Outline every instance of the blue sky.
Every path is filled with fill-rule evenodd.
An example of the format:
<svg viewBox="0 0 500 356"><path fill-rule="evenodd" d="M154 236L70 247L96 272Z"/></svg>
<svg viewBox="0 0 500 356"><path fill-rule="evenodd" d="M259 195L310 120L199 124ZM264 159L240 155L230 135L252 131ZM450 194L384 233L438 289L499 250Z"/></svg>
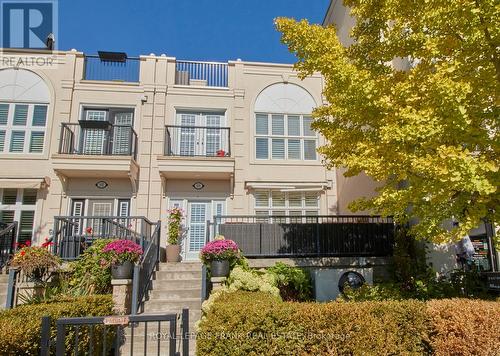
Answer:
<svg viewBox="0 0 500 356"><path fill-rule="evenodd" d="M259 61L293 63L295 59L279 41L280 35L274 30L273 19L279 16L293 17L298 19L305 18L312 22L321 23L330 0L128 0L59 0L59 21L58 48L65 50L75 48L88 54L93 54L100 50L127 52L129 56L152 53L159 54L165 53L180 59L225 61L239 58L249 61Z"/></svg>

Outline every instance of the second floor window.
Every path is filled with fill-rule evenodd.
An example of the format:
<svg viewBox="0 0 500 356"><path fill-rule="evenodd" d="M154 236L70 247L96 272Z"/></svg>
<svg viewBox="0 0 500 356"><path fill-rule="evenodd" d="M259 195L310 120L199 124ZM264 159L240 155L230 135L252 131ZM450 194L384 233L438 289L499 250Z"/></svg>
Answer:
<svg viewBox="0 0 500 356"><path fill-rule="evenodd" d="M316 149L317 147L317 135L311 128L312 117L303 115L257 113L255 125L255 155L256 159L270 160L305 160L312 161L317 159Z"/></svg>
<svg viewBox="0 0 500 356"><path fill-rule="evenodd" d="M47 104L9 103L0 103L0 153L31 153L38 154L43 153L46 133L47 115Z"/></svg>

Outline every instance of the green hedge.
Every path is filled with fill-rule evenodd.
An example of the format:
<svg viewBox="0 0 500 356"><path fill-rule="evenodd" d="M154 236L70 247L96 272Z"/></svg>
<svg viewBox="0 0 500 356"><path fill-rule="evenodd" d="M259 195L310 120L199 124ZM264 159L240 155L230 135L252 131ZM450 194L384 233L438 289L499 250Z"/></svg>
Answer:
<svg viewBox="0 0 500 356"><path fill-rule="evenodd" d="M411 354L418 355L424 353L424 345L422 341L426 335L425 304L417 301L365 302L361 303L339 302L323 304L283 302L267 293L238 291L233 293L223 293L210 308L206 317L201 323L197 343L198 355L300 355L305 354L320 355L324 354L341 355L349 354L360 355L382 354Z"/></svg>
<svg viewBox="0 0 500 356"><path fill-rule="evenodd" d="M414 300L316 303L305 303L283 302L268 293L239 291L232 293L224 293L214 301L200 325L197 344L198 355L307 355L419 355L423 354L454 355L492 355L500 349L500 303L465 299L456 299L424 302Z"/></svg>
<svg viewBox="0 0 500 356"><path fill-rule="evenodd" d="M51 316L52 320L51 331L52 338L56 335L55 324L55 319L63 317L95 316L112 315L112 299L110 295L95 295L85 297L61 299L54 301L37 304L20 306L13 309L0 312L0 355L38 355L40 346L41 320L42 316ZM81 341L85 343L85 335Z"/></svg>

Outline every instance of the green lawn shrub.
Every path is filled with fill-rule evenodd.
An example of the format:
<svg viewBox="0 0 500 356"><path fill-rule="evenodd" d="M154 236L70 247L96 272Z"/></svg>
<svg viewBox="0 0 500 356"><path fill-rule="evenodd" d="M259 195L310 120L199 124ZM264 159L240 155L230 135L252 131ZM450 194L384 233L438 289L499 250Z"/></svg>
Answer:
<svg viewBox="0 0 500 356"><path fill-rule="evenodd" d="M95 295L75 298L63 298L56 300L29 305L24 305L8 310L0 312L0 355L38 355L40 348L41 321L43 316L50 316L52 321L51 328L51 337L55 337L56 333L55 322L57 318L66 317L100 316L111 315L113 303L110 295ZM88 329L82 330L80 337L80 347L85 347L88 340ZM74 331L67 330L67 344L73 340ZM97 332L97 328L94 334L99 338L102 333Z"/></svg>
<svg viewBox="0 0 500 356"><path fill-rule="evenodd" d="M197 345L198 355L420 355L424 354L439 355L496 355L500 349L500 302L466 299L446 299L426 301L410 300L364 301L360 302L340 301L325 303L309 303L283 302L280 298L269 293L238 291L230 293L226 291L213 300L200 324Z"/></svg>
<svg viewBox="0 0 500 356"><path fill-rule="evenodd" d="M268 293L239 291L231 293L223 293L214 302L200 326L197 344L198 355L324 355L376 355L393 354L420 355L425 351L424 341L426 334L425 303L417 301L357 302L310 303L282 302L281 299Z"/></svg>

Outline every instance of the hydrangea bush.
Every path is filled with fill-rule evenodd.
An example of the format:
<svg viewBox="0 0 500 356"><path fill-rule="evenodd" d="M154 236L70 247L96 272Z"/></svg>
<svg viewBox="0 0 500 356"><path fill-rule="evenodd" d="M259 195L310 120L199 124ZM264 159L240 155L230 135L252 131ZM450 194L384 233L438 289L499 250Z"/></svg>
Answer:
<svg viewBox="0 0 500 356"><path fill-rule="evenodd" d="M130 240L114 240L106 245L103 250L104 253L109 254L111 263L116 264L122 263L128 261L134 263L138 261L140 257L143 253L141 246L134 242Z"/></svg>
<svg viewBox="0 0 500 356"><path fill-rule="evenodd" d="M207 243L202 249L200 253L200 258L203 263L208 264L212 261L233 260L240 258L240 252L238 246L234 241L229 239L225 239L219 236L218 238L214 240Z"/></svg>

